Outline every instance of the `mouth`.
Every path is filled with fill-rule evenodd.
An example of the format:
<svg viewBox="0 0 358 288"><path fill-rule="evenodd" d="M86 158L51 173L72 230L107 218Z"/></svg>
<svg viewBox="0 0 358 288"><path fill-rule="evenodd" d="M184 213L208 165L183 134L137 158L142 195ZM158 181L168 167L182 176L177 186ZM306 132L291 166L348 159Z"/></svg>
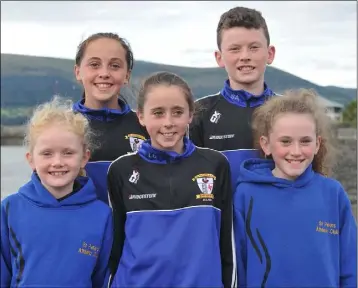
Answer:
<svg viewBox="0 0 358 288"><path fill-rule="evenodd" d="M306 160L304 159L286 159L287 162L291 164L298 164L303 162L304 161Z"/></svg>
<svg viewBox="0 0 358 288"><path fill-rule="evenodd" d="M247 72L252 71L256 68L255 67L248 65L244 65L246 66L239 66L238 69L240 71Z"/></svg>
<svg viewBox="0 0 358 288"><path fill-rule="evenodd" d="M162 135L167 138L171 138L172 137L176 134L178 133L174 132L168 132L166 133L159 133Z"/></svg>
<svg viewBox="0 0 358 288"><path fill-rule="evenodd" d="M108 89L112 87L114 85L110 83L95 83L94 85L99 89Z"/></svg>
<svg viewBox="0 0 358 288"><path fill-rule="evenodd" d="M58 171L54 172L47 172L52 176L62 176L68 173L68 171Z"/></svg>

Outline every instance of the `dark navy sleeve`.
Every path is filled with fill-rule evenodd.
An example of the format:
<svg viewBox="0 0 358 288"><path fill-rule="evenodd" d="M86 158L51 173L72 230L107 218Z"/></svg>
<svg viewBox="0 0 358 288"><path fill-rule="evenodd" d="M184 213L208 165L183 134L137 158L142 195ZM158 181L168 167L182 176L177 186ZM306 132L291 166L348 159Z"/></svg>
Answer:
<svg viewBox="0 0 358 288"><path fill-rule="evenodd" d="M357 287L357 226L355 218L354 219L352 208L347 194L342 186L340 196L340 242L340 287Z"/></svg>
<svg viewBox="0 0 358 288"><path fill-rule="evenodd" d="M92 287L94 288L103 287L107 287L109 279L109 271L108 267L109 261L109 257L113 242L113 224L112 215L110 212L107 219L106 227L104 233L102 244L98 258L96 267L93 275L92 276Z"/></svg>
<svg viewBox="0 0 358 288"><path fill-rule="evenodd" d="M116 165L112 164L109 168L107 178L107 184L109 196L110 204L112 208L113 218L113 243L109 261L110 279L113 279L117 270L120 259L122 254L125 237L125 230L126 212L121 191L122 183L121 179L118 177L119 173L116 169Z"/></svg>
<svg viewBox="0 0 358 288"><path fill-rule="evenodd" d="M11 204L7 201L5 199L1 204L1 254L0 275L1 279L0 283L0 287L10 287L12 275L11 260L10 248L9 231L7 220L7 209L9 206L7 205Z"/></svg>
<svg viewBox="0 0 358 288"><path fill-rule="evenodd" d="M235 241L236 257L238 282L238 287L246 287L246 270L247 256L246 243L245 220L245 203L243 190L242 185L238 185L234 194L233 200L234 212L234 233Z"/></svg>
<svg viewBox="0 0 358 288"><path fill-rule="evenodd" d="M232 194L231 177L229 162L225 159L221 168L221 177L222 181L221 186L221 195L222 199L221 214L221 224L220 247L222 267L222 280L225 288L230 287L236 287L237 276L235 251L233 231L233 215Z"/></svg>

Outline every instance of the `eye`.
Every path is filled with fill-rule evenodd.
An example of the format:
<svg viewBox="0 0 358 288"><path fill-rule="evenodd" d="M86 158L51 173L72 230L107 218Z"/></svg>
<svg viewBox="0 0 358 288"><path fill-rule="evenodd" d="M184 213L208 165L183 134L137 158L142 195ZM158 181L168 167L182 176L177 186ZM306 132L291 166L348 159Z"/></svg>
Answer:
<svg viewBox="0 0 358 288"><path fill-rule="evenodd" d="M112 65L111 63L111 67L114 69L120 69L121 67L121 65L117 63L113 63Z"/></svg>
<svg viewBox="0 0 358 288"><path fill-rule="evenodd" d="M305 139L301 141L302 143L307 145L308 144L312 142L312 140L310 139Z"/></svg>
<svg viewBox="0 0 358 288"><path fill-rule="evenodd" d="M157 111L153 112L153 115L157 117L159 117L163 115L163 112L161 111Z"/></svg>
<svg viewBox="0 0 358 288"><path fill-rule="evenodd" d="M180 110L176 111L174 111L173 114L175 116L181 116L184 112Z"/></svg>
<svg viewBox="0 0 358 288"><path fill-rule="evenodd" d="M282 142L281 143L285 145L286 145L290 144L290 140L284 139L280 141Z"/></svg>
<svg viewBox="0 0 358 288"><path fill-rule="evenodd" d="M254 51L258 49L260 47L256 46L252 46L250 49Z"/></svg>
<svg viewBox="0 0 358 288"><path fill-rule="evenodd" d="M97 63L93 62L89 64L89 66L95 69L99 67L100 65Z"/></svg>

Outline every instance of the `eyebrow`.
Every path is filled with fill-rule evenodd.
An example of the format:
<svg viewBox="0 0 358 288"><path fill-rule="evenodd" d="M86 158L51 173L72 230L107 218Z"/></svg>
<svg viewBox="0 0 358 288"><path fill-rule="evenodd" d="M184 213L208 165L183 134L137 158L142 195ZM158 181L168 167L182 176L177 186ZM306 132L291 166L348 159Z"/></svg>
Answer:
<svg viewBox="0 0 358 288"><path fill-rule="evenodd" d="M172 110L184 110L184 107L177 105L176 106L169 108ZM151 109L151 111L160 110L162 110L166 108L159 106L161 107L155 107Z"/></svg>
<svg viewBox="0 0 358 288"><path fill-rule="evenodd" d="M88 61L95 60L101 61L102 60L98 57L92 57L88 59ZM110 61L118 61L122 62L124 61L120 58L111 58Z"/></svg>

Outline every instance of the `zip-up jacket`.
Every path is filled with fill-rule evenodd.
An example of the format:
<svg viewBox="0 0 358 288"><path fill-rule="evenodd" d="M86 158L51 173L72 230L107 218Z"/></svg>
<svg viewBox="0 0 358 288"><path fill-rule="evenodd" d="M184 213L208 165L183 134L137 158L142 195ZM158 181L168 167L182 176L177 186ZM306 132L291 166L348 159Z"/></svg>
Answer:
<svg viewBox="0 0 358 288"><path fill-rule="evenodd" d="M114 240L110 263L111 279L112 287L236 287L236 277L235 250L233 246L232 217L232 192L230 182L230 168L226 158L220 153L214 150L195 147L190 140L184 138L184 154L160 151L151 146L150 140L144 142L137 153L120 157L111 164L108 173L108 189L114 217Z"/></svg>
<svg viewBox="0 0 358 288"><path fill-rule="evenodd" d="M73 110L82 114L89 120L91 129L94 133L94 137L96 149L92 152L90 160L85 168L87 174L94 182L99 199L108 204L108 200L107 185L106 181L108 168L111 162L120 156L136 151L143 141L148 138L147 130L139 123L136 113L130 109L128 105L119 98L118 100L121 110L103 108L96 110L84 107L84 98L73 105Z"/></svg>
<svg viewBox="0 0 358 288"><path fill-rule="evenodd" d="M102 287L108 283L109 274L108 267L108 262L112 244L113 226L111 208L97 199L95 188L91 180L86 177L76 178L74 191L61 199L57 199L45 189L36 173L32 173L31 181L20 188L18 192L7 197L1 202L1 246L0 287L7 287Z"/></svg>
<svg viewBox="0 0 358 288"><path fill-rule="evenodd" d="M226 80L223 89L217 94L198 99L195 103L197 114L190 127L190 138L196 146L214 149L223 153L228 159L230 163L232 174L232 183L234 188L236 183L240 165L243 160L259 156L257 150L254 150L253 138L251 124L252 115L255 109L262 104L269 98L276 94L264 83L264 92L260 95L256 96L244 90L234 90L230 88L229 80Z"/></svg>

